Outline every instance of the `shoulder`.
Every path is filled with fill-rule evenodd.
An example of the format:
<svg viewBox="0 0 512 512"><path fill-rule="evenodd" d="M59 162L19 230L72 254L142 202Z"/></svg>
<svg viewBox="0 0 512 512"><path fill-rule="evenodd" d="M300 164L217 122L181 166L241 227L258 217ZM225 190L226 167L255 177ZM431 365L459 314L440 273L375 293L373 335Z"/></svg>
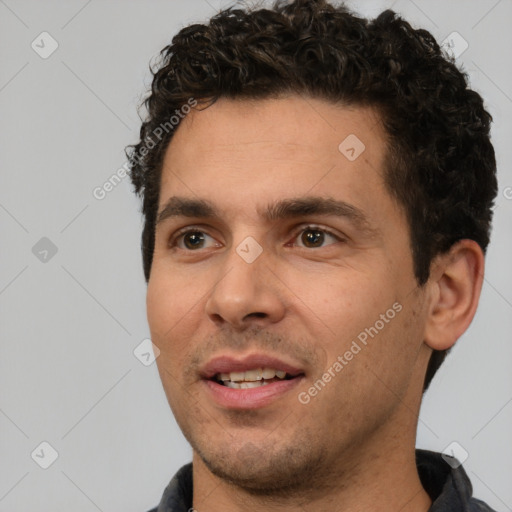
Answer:
<svg viewBox="0 0 512 512"><path fill-rule="evenodd" d="M461 463L455 458L445 454L424 450L416 450L416 460L419 477L424 488L432 500L432 506L429 512L496 512L485 503L472 495L473 490L471 482Z"/></svg>

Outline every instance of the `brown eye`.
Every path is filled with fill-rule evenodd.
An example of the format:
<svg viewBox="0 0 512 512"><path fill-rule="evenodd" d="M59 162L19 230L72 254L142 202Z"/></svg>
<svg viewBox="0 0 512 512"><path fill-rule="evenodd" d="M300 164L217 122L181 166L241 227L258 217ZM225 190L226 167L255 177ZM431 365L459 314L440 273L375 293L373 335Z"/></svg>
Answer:
<svg viewBox="0 0 512 512"><path fill-rule="evenodd" d="M295 241L293 245L302 249L322 249L330 245L345 241L344 235L336 235L327 229L317 226L306 226L296 233L294 239Z"/></svg>
<svg viewBox="0 0 512 512"><path fill-rule="evenodd" d="M219 245L213 237L198 229L188 229L178 232L169 242L169 246L172 248L177 248L184 251L196 251L203 249L214 247L218 247Z"/></svg>
<svg viewBox="0 0 512 512"><path fill-rule="evenodd" d="M325 235L323 231L315 229L307 229L302 232L301 240L305 246L309 248L313 248L321 246L325 238Z"/></svg>
<svg viewBox="0 0 512 512"><path fill-rule="evenodd" d="M194 249L201 248L205 240L204 234L198 231L194 231L183 234L183 241L187 249Z"/></svg>

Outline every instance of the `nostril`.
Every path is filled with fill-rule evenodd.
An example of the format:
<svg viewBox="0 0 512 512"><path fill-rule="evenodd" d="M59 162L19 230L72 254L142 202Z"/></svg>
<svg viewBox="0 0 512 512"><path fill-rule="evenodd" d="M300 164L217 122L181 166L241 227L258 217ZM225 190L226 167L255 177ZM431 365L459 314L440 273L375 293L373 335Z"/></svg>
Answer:
<svg viewBox="0 0 512 512"><path fill-rule="evenodd" d="M246 317L250 317L263 318L267 317L267 314L265 313L259 312L255 312L257 313L253 313L246 315Z"/></svg>

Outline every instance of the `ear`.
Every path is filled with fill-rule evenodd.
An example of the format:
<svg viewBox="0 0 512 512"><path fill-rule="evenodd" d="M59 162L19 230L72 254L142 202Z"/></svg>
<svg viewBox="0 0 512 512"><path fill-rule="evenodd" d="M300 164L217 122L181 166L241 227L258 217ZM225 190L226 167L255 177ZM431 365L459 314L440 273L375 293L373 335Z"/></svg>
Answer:
<svg viewBox="0 0 512 512"><path fill-rule="evenodd" d="M436 257L431 268L431 273L428 285L430 289L430 301L424 340L429 347L436 350L445 350L453 346L457 340L468 328L475 314L478 303L483 282L485 261L482 249L475 241L465 239L455 243L449 251Z"/></svg>

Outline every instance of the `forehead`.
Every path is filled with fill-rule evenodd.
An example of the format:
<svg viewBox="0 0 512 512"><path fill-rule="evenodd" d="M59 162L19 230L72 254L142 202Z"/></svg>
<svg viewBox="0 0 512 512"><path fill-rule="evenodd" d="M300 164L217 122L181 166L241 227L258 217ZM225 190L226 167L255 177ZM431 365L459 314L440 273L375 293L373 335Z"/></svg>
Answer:
<svg viewBox="0 0 512 512"><path fill-rule="evenodd" d="M348 150L351 146L356 150L356 154L341 152L353 162L357 159L357 154L364 148L363 160L372 154L378 158L377 152L383 149L385 139L379 115L376 110L369 107L343 105L309 97L293 95L276 99L253 100L220 98L213 104L201 110L192 110L181 122L168 148L168 152L172 152L173 146L180 146L181 156L196 159L207 158L217 153L228 152L239 158L250 152L257 152L264 158L266 149L271 154L271 147L283 157L310 156L309 160L341 154L339 145L345 141L343 149Z"/></svg>
<svg viewBox="0 0 512 512"><path fill-rule="evenodd" d="M182 120L166 151L163 163L159 211L173 195L217 202L222 209L238 208L241 213L247 213L250 206L256 213L271 203L286 197L309 196L339 198L350 202L361 209L378 215L379 197L387 194L383 181L383 170L386 151L385 138L378 114L370 108L341 106L319 99L291 96L286 98L259 100L221 99L203 110L193 111ZM367 199L374 197L373 206Z"/></svg>

